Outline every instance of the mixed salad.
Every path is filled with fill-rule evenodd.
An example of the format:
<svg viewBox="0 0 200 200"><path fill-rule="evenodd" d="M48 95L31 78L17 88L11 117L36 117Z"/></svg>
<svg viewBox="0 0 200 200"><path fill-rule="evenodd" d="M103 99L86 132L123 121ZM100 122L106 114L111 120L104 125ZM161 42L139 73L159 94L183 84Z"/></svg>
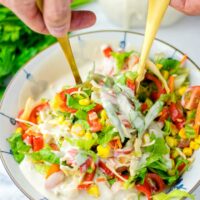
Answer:
<svg viewBox="0 0 200 200"><path fill-rule="evenodd" d="M43 99L36 103L32 99L28 99L24 109L20 111L17 118L18 126L16 130L8 140L15 160L19 163L28 162L34 166L35 170L42 174L45 180L45 186L47 190L53 191L68 180L73 180L76 184L76 189L80 194L84 193L99 199L102 194L99 184L103 184L113 192L128 191L133 200L145 195L148 200L158 200L187 197L194 198L189 194L183 191L175 190L168 194L162 193L168 188L174 185L184 172L189 168L193 161L192 155L200 146L200 137L199 133L200 121L200 86L189 86L188 69L183 67L187 57L185 55L181 61L171 58L166 58L162 53L147 61L145 79L141 82L140 89L136 92L137 85L139 53L132 51L128 52L120 50L115 52L109 45L101 49L104 56L101 68L92 70L89 74L87 81L80 85L66 86L60 91L56 93L53 99Z"/></svg>

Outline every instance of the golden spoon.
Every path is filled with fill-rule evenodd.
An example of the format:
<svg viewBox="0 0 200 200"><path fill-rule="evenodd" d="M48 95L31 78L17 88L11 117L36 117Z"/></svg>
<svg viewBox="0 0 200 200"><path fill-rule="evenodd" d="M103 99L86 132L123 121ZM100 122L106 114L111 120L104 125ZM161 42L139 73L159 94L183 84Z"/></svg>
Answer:
<svg viewBox="0 0 200 200"><path fill-rule="evenodd" d="M76 64L69 40L68 35L65 36L57 38L58 41L67 59L69 64L75 80L76 84L81 84L82 82L78 69ZM39 8L42 13L43 7L43 2L42 0L38 0L36 1Z"/></svg>
<svg viewBox="0 0 200 200"><path fill-rule="evenodd" d="M170 0L149 0L148 8L148 12L146 26L145 35L142 50L139 64L139 68L137 82L137 90L139 89L140 83L144 78L145 72L146 62L149 56L149 54L152 44L154 40L159 27L161 23L163 17L167 9L170 2Z"/></svg>

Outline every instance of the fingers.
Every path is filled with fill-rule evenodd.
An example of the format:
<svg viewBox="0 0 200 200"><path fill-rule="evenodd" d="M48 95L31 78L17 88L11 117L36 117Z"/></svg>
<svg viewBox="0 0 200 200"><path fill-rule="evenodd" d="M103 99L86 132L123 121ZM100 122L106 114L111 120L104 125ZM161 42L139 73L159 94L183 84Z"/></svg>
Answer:
<svg viewBox="0 0 200 200"><path fill-rule="evenodd" d="M33 30L39 33L46 34L51 34L56 37L60 37L64 35L69 31L73 31L91 26L96 22L96 17L94 13L89 11L72 11L71 13L70 4L71 0L43 0L43 15L39 10L36 4L36 0L0 0L0 3L8 7L25 23Z"/></svg>
<svg viewBox="0 0 200 200"><path fill-rule="evenodd" d="M86 28L91 26L95 24L96 20L96 17L94 13L90 11L73 11L72 13L71 20L70 31L74 31L80 29Z"/></svg>
<svg viewBox="0 0 200 200"><path fill-rule="evenodd" d="M186 13L184 14L193 15L200 15L200 1L198 0L171 0L171 6L182 12Z"/></svg>
<svg viewBox="0 0 200 200"><path fill-rule="evenodd" d="M44 34L48 34L48 31L44 23L43 18L40 12L35 3L35 0L3 0L2 3L4 5L11 9L18 17L34 31L40 33Z"/></svg>
<svg viewBox="0 0 200 200"><path fill-rule="evenodd" d="M70 0L44 0L43 9L43 15L46 26L50 33L51 34L57 37L63 36L65 34L70 30L71 15L70 4Z"/></svg>

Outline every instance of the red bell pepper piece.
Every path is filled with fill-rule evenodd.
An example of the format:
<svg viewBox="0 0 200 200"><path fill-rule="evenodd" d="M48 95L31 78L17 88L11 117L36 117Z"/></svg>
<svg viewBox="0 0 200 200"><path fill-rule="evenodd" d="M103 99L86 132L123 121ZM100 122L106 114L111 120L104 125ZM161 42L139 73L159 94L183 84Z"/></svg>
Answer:
<svg viewBox="0 0 200 200"><path fill-rule="evenodd" d="M95 174L96 170L95 170L91 173L86 173L83 178L82 183L79 184L77 188L80 190L85 190L89 188L92 184L91 182L93 181Z"/></svg>
<svg viewBox="0 0 200 200"><path fill-rule="evenodd" d="M157 91L153 91L151 94L151 98L155 101L163 94L166 93L165 89L163 88L162 83L158 78L153 75L149 73L148 72L145 76L146 79L152 81L153 81L157 88Z"/></svg>
<svg viewBox="0 0 200 200"><path fill-rule="evenodd" d="M151 188L149 184L146 179L145 179L143 184L136 184L135 187L137 190L138 191L144 194L146 195L144 196L146 196L148 200L152 200L152 195Z"/></svg>
<svg viewBox="0 0 200 200"><path fill-rule="evenodd" d="M108 168L104 162L100 160L98 164L98 166L104 174L105 174L111 178L114 178L115 176L113 172Z"/></svg>

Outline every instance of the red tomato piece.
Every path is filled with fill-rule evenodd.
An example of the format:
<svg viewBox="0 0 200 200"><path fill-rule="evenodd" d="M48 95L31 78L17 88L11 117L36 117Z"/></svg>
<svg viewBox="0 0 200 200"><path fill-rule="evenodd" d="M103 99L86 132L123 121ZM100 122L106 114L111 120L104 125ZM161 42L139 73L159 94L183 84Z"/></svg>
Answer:
<svg viewBox="0 0 200 200"><path fill-rule="evenodd" d="M93 109L88 112L89 113L96 112L97 113L101 111L102 109L103 111L103 106L99 104L96 104L96 105Z"/></svg>
<svg viewBox="0 0 200 200"><path fill-rule="evenodd" d="M43 137L44 136L41 135L33 137L33 151L35 152L41 150L44 146L44 142Z"/></svg>
<svg viewBox="0 0 200 200"><path fill-rule="evenodd" d="M88 122L90 126L91 131L93 132L97 132L102 130L102 125L99 120L98 117L97 113L93 111L89 111L88 114Z"/></svg>
<svg viewBox="0 0 200 200"><path fill-rule="evenodd" d="M158 193L163 191L165 188L165 184L163 180L162 180L160 176L154 173L148 173L146 177L147 180L151 188L151 191L154 192Z"/></svg>
<svg viewBox="0 0 200 200"><path fill-rule="evenodd" d="M135 91L136 87L136 85L134 81L130 79L127 79L126 82L127 88L128 86L131 90Z"/></svg>
<svg viewBox="0 0 200 200"><path fill-rule="evenodd" d="M30 135L26 133L25 132L22 136L22 139L25 143L30 145L31 147L33 144L33 135Z"/></svg>
<svg viewBox="0 0 200 200"><path fill-rule="evenodd" d="M145 112L148 108L148 107L147 103L143 103L141 106L142 113L143 112Z"/></svg>
<svg viewBox="0 0 200 200"><path fill-rule="evenodd" d="M153 91L151 95L151 98L155 101L163 94L167 93L166 92L162 85L162 83L158 78L153 75L149 73L148 72L145 76L146 79L152 81L153 81L157 88L157 91Z"/></svg>
<svg viewBox="0 0 200 200"><path fill-rule="evenodd" d="M164 107L162 111L161 116L160 116L158 121L163 122L165 122L165 119L166 121L169 116L169 108L168 107Z"/></svg>
<svg viewBox="0 0 200 200"><path fill-rule="evenodd" d="M186 109L191 110L196 109L200 101L200 86L193 86L189 88L184 95L182 99L182 106Z"/></svg>
<svg viewBox="0 0 200 200"><path fill-rule="evenodd" d="M29 117L29 121L33 123L37 124L37 119L38 113L44 109L48 106L49 106L48 102L44 102L46 103L43 103L35 107L31 112L30 116Z"/></svg>
<svg viewBox="0 0 200 200"><path fill-rule="evenodd" d="M60 94L62 100L66 102L66 95L69 94L73 93L74 92L78 91L78 88L71 88L63 90Z"/></svg>
<svg viewBox="0 0 200 200"><path fill-rule="evenodd" d="M149 184L146 179L145 179L143 184L136 184L135 187L137 190L138 191L144 194L146 195L144 196L146 196L148 200L152 200L152 195L151 188Z"/></svg>
<svg viewBox="0 0 200 200"><path fill-rule="evenodd" d="M113 52L112 48L109 46L103 50L103 52L104 56L109 58L110 57L112 52Z"/></svg>
<svg viewBox="0 0 200 200"><path fill-rule="evenodd" d="M183 127L185 123L185 119L182 111L179 105L175 103L171 103L169 108L170 116L172 120L175 124L178 129L184 128Z"/></svg>
<svg viewBox="0 0 200 200"><path fill-rule="evenodd" d="M181 175L184 171L186 166L186 164L185 163L181 163L178 167L177 169Z"/></svg>

